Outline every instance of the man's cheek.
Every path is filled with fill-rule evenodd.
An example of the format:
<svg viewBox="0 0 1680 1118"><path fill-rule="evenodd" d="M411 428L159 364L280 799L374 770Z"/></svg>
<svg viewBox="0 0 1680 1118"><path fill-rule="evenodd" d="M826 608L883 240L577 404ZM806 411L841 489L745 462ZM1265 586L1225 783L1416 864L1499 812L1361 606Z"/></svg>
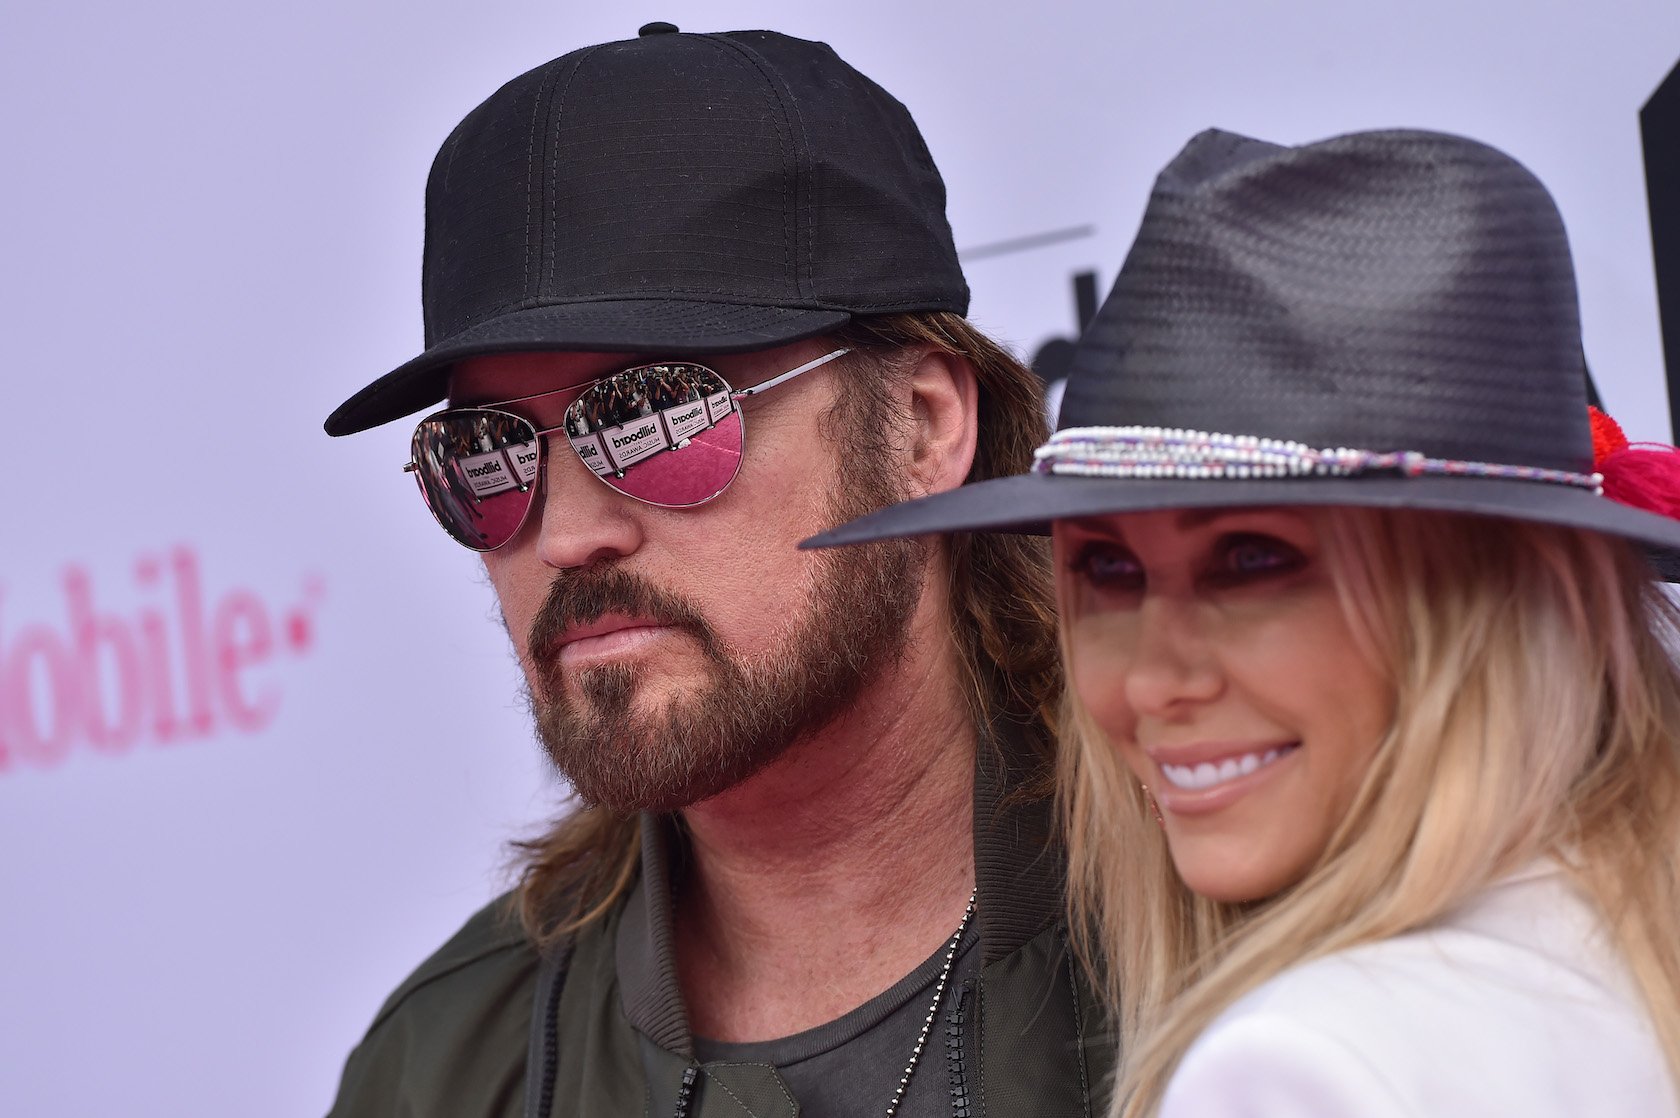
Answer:
<svg viewBox="0 0 1680 1118"><path fill-rule="evenodd" d="M504 627L507 632L514 652L521 665L529 671L534 667L531 654L531 627L537 611L533 608L528 609L509 605L504 602L501 609Z"/></svg>

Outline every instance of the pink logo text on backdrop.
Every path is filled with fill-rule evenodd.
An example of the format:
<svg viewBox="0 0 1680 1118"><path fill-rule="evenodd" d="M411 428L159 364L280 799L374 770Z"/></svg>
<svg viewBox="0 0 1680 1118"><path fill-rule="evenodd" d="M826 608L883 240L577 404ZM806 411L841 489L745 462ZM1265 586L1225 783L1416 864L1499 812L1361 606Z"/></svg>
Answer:
<svg viewBox="0 0 1680 1118"><path fill-rule="evenodd" d="M254 733L271 723L282 699L278 685L259 669L280 657L306 655L314 643L314 612L324 592L319 577L305 578L301 601L276 609L251 589L231 588L210 599L206 598L198 553L182 545L163 557L143 554L132 567L135 606L122 610L102 606L92 574L79 564L66 565L59 574L62 623L33 623L9 633L6 598L0 590L0 774L21 764L53 767L83 744L104 755L122 755L142 741L169 744L210 737L225 730Z"/></svg>

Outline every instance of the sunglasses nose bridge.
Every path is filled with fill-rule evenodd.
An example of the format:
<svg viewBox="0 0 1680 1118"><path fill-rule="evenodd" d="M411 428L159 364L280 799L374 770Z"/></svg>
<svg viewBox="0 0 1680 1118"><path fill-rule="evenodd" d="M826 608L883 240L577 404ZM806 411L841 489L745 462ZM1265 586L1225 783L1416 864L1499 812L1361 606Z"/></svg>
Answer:
<svg viewBox="0 0 1680 1118"><path fill-rule="evenodd" d="M576 568L632 554L642 545L643 529L639 515L640 503L603 484L569 447L564 431L545 434L541 473L524 531L534 533L538 557L545 565L557 569Z"/></svg>

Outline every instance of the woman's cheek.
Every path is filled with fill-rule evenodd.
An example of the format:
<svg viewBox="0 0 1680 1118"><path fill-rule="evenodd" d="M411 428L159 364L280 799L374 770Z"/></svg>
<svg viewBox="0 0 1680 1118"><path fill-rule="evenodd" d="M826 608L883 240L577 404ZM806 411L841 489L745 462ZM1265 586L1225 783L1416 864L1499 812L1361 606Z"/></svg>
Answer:
<svg viewBox="0 0 1680 1118"><path fill-rule="evenodd" d="M1083 650L1077 640L1072 644L1073 660L1070 673L1070 680L1082 705L1100 730L1114 742L1129 738L1130 715L1124 697L1123 677L1116 664L1093 650Z"/></svg>

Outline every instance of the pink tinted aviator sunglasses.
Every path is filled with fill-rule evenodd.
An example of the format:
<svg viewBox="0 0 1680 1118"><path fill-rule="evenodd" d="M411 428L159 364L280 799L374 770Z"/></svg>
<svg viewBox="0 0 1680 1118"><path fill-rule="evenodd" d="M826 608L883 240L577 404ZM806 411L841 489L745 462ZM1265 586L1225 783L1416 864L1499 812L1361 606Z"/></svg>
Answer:
<svg viewBox="0 0 1680 1118"><path fill-rule="evenodd" d="M691 362L659 362L625 369L588 383L477 407L443 409L419 421L411 443L411 460L402 469L415 475L428 508L450 537L476 552L500 548L518 533L536 502L546 436L564 430L573 451L598 479L620 493L661 508L690 508L713 500L727 489L738 472L744 445L744 415L737 404L850 352L842 347L748 388L734 389L716 370ZM539 429L531 421L503 408L578 390L558 426Z"/></svg>

